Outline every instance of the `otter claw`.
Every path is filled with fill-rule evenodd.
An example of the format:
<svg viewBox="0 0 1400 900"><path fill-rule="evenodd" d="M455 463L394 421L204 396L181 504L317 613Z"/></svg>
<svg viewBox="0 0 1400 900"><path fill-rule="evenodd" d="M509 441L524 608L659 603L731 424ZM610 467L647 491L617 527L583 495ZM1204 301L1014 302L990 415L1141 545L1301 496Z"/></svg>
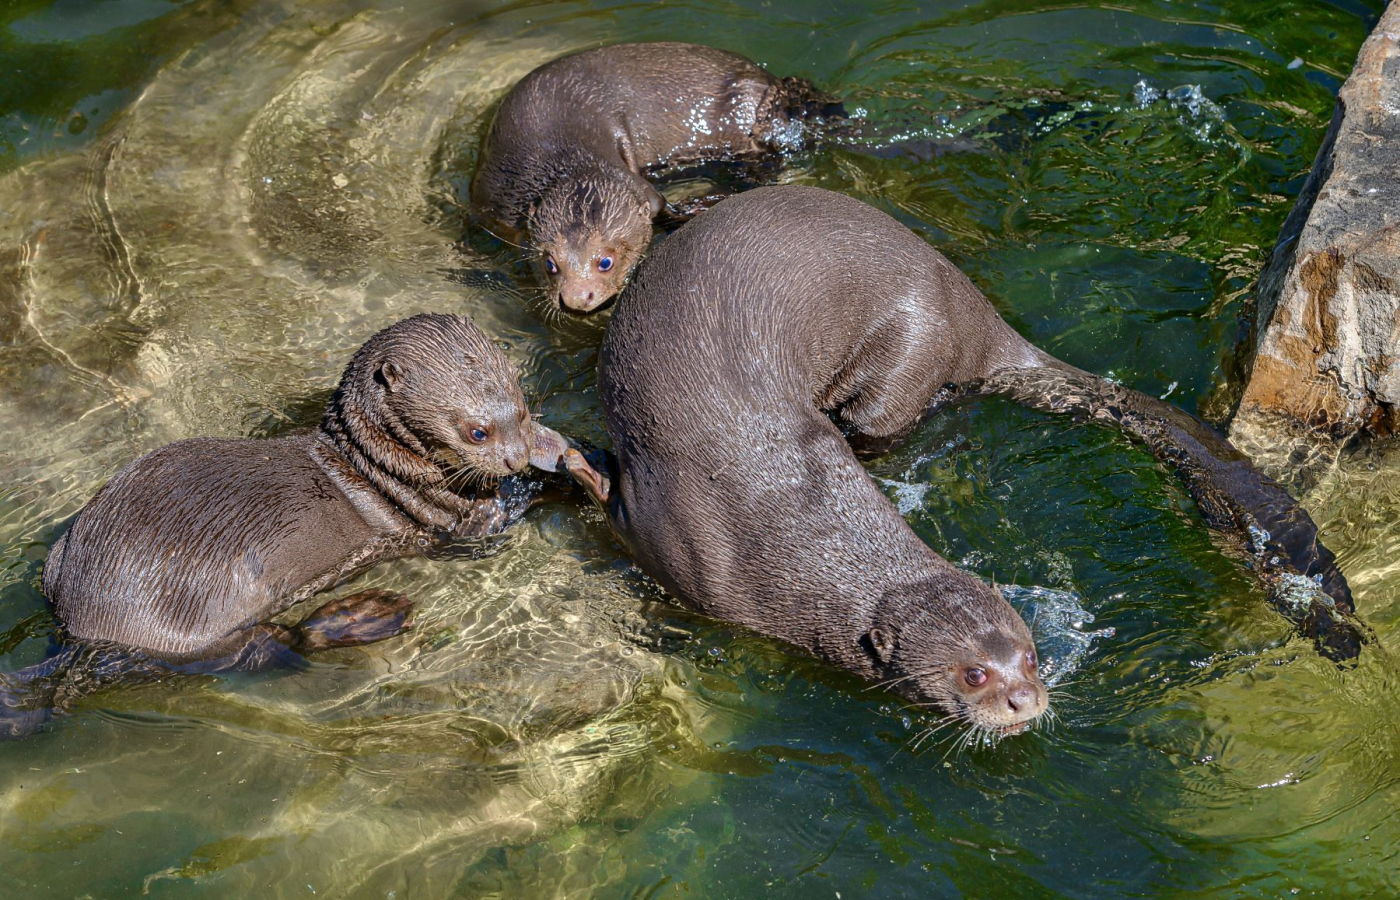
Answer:
<svg viewBox="0 0 1400 900"><path fill-rule="evenodd" d="M610 480L591 466L579 451L571 448L564 455L564 464L570 475L600 507L606 508L610 494Z"/></svg>

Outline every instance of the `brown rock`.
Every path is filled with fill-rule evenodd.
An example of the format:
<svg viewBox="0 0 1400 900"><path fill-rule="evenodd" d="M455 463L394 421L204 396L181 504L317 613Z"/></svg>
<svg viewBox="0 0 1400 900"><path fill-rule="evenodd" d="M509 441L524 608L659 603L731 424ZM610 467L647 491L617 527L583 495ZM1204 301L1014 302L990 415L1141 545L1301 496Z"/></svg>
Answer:
<svg viewBox="0 0 1400 900"><path fill-rule="evenodd" d="M1232 437L1245 444L1258 443L1266 430L1276 430L1280 422L1340 440L1361 433L1387 437L1400 427L1400 3L1391 3L1360 51L1354 70L1341 90L1329 130L1304 189L1261 276L1257 291L1256 343L1250 374L1232 428Z"/></svg>

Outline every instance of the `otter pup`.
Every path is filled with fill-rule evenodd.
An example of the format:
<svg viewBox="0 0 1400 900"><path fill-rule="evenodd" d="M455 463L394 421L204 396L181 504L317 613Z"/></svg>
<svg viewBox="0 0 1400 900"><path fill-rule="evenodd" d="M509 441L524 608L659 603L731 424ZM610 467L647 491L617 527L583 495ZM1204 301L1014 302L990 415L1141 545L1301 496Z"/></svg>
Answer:
<svg viewBox="0 0 1400 900"><path fill-rule="evenodd" d="M846 196L807 186L760 188L724 201L668 238L641 266L610 321L599 359L599 389L617 466L609 479L571 449L565 465L600 505L637 563L677 597L705 613L784 640L993 735L1026 728L1048 708L1029 630L998 590L948 564L916 535L861 467L845 435L883 445L904 436L934 404L957 396L949 385L1007 393L1038 408L1085 413L1118 424L1177 467L1211 525L1252 528L1274 556L1321 580L1341 612L1352 609L1346 585L1306 513L1208 428L1180 410L1062 363L1030 344L1007 325L973 284L938 252L888 215ZM1356 653L1357 632L1320 602L1318 636L1340 655Z"/></svg>
<svg viewBox="0 0 1400 900"><path fill-rule="evenodd" d="M640 43L609 46L556 59L527 74L503 99L488 130L470 192L474 203L507 240L521 242L538 255L548 295L562 309L584 314L596 310L617 293L651 241L653 223L667 208L663 197L645 176L654 170L709 161L763 158L801 147L805 136L797 119L814 115L838 115L839 105L799 78L778 79L739 54L688 43Z"/></svg>
<svg viewBox="0 0 1400 900"><path fill-rule="evenodd" d="M419 553L450 536L478 536L500 531L530 506L526 490L513 481L496 482L534 465L553 472L566 446L560 435L532 421L511 363L467 318L419 314L377 333L354 355L315 432L267 440L190 439L172 443L131 462L98 492L53 547L43 569L43 587L66 634L86 644L117 645L143 660L195 665L200 671L269 668L301 652L377 641L404 631L410 603L400 596L374 590L330 601L293 629L267 621L278 613L387 559ZM41 680L49 680L61 662L41 664ZM48 716L41 714L18 731L32 730Z"/></svg>

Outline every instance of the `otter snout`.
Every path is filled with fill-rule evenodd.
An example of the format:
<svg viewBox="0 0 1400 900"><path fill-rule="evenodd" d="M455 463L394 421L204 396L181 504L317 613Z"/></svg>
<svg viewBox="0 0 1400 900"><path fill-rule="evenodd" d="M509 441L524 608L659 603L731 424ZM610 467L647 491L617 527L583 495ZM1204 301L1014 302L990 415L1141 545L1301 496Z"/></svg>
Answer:
<svg viewBox="0 0 1400 900"><path fill-rule="evenodd" d="M1009 664L1000 661L988 663L987 669L991 676L988 686L992 691L978 703L984 724L999 728L1003 733L1014 734L1023 731L1048 709L1048 692L1040 678L1034 650L1028 650Z"/></svg>
<svg viewBox="0 0 1400 900"><path fill-rule="evenodd" d="M960 695L966 718L974 726L1005 735L1021 733L1029 728L1032 722L1047 711L1049 703L1048 692L1039 675L1037 655L1032 645L1016 646L1019 642L1014 643L995 637L984 643L985 656L972 657L949 673L952 687Z"/></svg>
<svg viewBox="0 0 1400 900"><path fill-rule="evenodd" d="M503 464L510 474L516 474L530 465L530 456L528 450L522 446L518 450L504 453L502 459Z"/></svg>
<svg viewBox="0 0 1400 900"><path fill-rule="evenodd" d="M612 291L602 286L586 282L561 285L557 298L560 307L576 313L590 313L596 310L614 295Z"/></svg>
<svg viewBox="0 0 1400 900"><path fill-rule="evenodd" d="M1034 685L1024 683L1018 685L1008 692L1006 699L1007 706L1013 715L1028 711L1035 711L1037 715L1043 708L1043 692L1038 691Z"/></svg>

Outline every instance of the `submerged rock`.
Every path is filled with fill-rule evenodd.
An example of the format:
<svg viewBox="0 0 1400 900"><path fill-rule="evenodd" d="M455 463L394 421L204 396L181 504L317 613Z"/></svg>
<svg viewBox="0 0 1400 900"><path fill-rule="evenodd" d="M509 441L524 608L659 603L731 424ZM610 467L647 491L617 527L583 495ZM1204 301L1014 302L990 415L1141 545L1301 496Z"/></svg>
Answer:
<svg viewBox="0 0 1400 900"><path fill-rule="evenodd" d="M1256 345L1249 375L1230 437L1242 446L1278 444L1277 431L1344 439L1359 434L1386 437L1400 429L1400 4L1391 4L1360 51L1354 70L1340 91L1331 125L1301 195L1260 278L1257 293Z"/></svg>

